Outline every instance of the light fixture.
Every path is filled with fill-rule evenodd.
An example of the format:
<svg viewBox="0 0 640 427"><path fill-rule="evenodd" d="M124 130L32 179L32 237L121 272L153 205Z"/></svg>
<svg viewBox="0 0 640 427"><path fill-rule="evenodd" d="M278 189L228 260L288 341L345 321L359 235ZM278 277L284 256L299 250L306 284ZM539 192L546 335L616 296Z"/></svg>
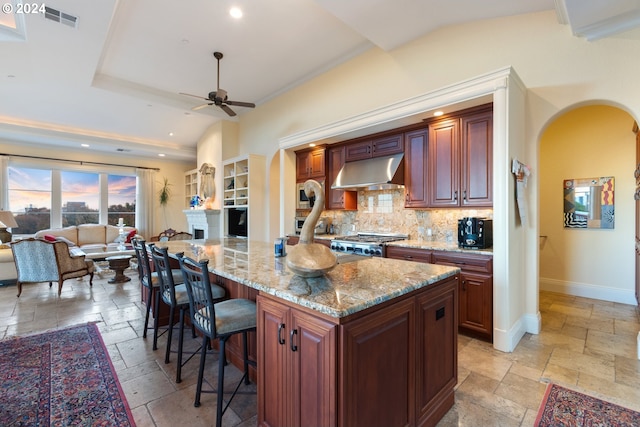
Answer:
<svg viewBox="0 0 640 427"><path fill-rule="evenodd" d="M8 228L19 227L14 217L12 212L8 211L0 211L0 242L10 242L12 239L12 234L6 230Z"/></svg>
<svg viewBox="0 0 640 427"><path fill-rule="evenodd" d="M85 143L82 143L81 146L87 148L85 147L90 147L90 145Z"/></svg>
<svg viewBox="0 0 640 427"><path fill-rule="evenodd" d="M432 114L436 117L442 116L445 113L442 111L436 111Z"/></svg>
<svg viewBox="0 0 640 427"><path fill-rule="evenodd" d="M236 19L240 19L243 15L243 14L242 10L238 7L232 7L229 11L230 16L231 16Z"/></svg>
<svg viewBox="0 0 640 427"><path fill-rule="evenodd" d="M173 132L169 132L168 135L170 136L174 136L174 133Z"/></svg>
<svg viewBox="0 0 640 427"><path fill-rule="evenodd" d="M161 157L165 157L165 154L163 153L159 153L158 156Z"/></svg>

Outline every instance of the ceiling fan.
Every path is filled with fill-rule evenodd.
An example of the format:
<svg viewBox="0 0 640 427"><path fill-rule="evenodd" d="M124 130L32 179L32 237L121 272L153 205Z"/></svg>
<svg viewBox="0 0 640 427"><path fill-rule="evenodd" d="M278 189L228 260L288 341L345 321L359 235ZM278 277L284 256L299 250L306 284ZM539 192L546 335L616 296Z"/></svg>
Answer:
<svg viewBox="0 0 640 427"><path fill-rule="evenodd" d="M223 57L222 52L214 52L213 54L217 61L217 87L216 91L209 92L208 97L203 97L185 93L179 93L183 95L194 97L208 101L207 103L191 108L195 111L210 106L214 105L218 106L230 116L236 116L236 113L228 106L235 106L251 108L256 108L254 103L235 101L228 100L227 92L220 88L219 79L220 81L220 61Z"/></svg>

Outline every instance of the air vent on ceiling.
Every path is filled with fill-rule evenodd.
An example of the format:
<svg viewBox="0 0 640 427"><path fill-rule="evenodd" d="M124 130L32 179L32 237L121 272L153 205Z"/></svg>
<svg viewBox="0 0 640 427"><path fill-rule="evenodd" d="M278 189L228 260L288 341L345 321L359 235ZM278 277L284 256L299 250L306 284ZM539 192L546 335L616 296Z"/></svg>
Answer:
<svg viewBox="0 0 640 427"><path fill-rule="evenodd" d="M45 18L68 26L72 28L77 28L78 18L74 16L65 13L50 7L45 7Z"/></svg>
<svg viewBox="0 0 640 427"><path fill-rule="evenodd" d="M131 150L132 149L118 148L117 147L116 151L121 152L130 152Z"/></svg>

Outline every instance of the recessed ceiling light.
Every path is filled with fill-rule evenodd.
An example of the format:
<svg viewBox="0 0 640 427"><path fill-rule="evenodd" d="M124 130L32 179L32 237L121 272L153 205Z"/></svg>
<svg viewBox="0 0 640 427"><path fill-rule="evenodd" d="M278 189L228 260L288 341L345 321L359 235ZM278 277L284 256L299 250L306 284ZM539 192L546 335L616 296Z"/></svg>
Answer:
<svg viewBox="0 0 640 427"><path fill-rule="evenodd" d="M243 14L242 10L238 7L232 7L229 11L230 16L236 19L238 19L242 18Z"/></svg>
<svg viewBox="0 0 640 427"><path fill-rule="evenodd" d="M163 153L159 153L158 156L161 157L165 157L165 154Z"/></svg>
<svg viewBox="0 0 640 427"><path fill-rule="evenodd" d="M85 143L81 144L82 147L90 147L90 145Z"/></svg>
<svg viewBox="0 0 640 427"><path fill-rule="evenodd" d="M169 136L173 136L175 134L173 132L169 132L168 134Z"/></svg>
<svg viewBox="0 0 640 427"><path fill-rule="evenodd" d="M435 111L433 115L437 117L440 116L441 116L445 113L442 111Z"/></svg>
<svg viewBox="0 0 640 427"><path fill-rule="evenodd" d="M314 143L310 143L309 145L310 147L314 147L317 145Z"/></svg>

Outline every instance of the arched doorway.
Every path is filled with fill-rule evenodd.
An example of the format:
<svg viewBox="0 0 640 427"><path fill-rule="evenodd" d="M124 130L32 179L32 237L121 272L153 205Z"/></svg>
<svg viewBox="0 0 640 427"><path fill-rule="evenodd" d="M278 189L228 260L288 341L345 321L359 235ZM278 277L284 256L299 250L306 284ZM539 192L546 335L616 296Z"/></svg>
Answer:
<svg viewBox="0 0 640 427"><path fill-rule="evenodd" d="M636 136L632 131L635 120L629 113L616 106L599 104L576 106L561 113L547 126L540 139L539 175L540 179L540 224L539 277L540 289L584 297L631 304L635 304L635 260L636 210L633 196L635 189L635 179L633 173L636 167ZM615 178L615 223L613 229L570 229L564 227L563 180L611 176Z"/></svg>

